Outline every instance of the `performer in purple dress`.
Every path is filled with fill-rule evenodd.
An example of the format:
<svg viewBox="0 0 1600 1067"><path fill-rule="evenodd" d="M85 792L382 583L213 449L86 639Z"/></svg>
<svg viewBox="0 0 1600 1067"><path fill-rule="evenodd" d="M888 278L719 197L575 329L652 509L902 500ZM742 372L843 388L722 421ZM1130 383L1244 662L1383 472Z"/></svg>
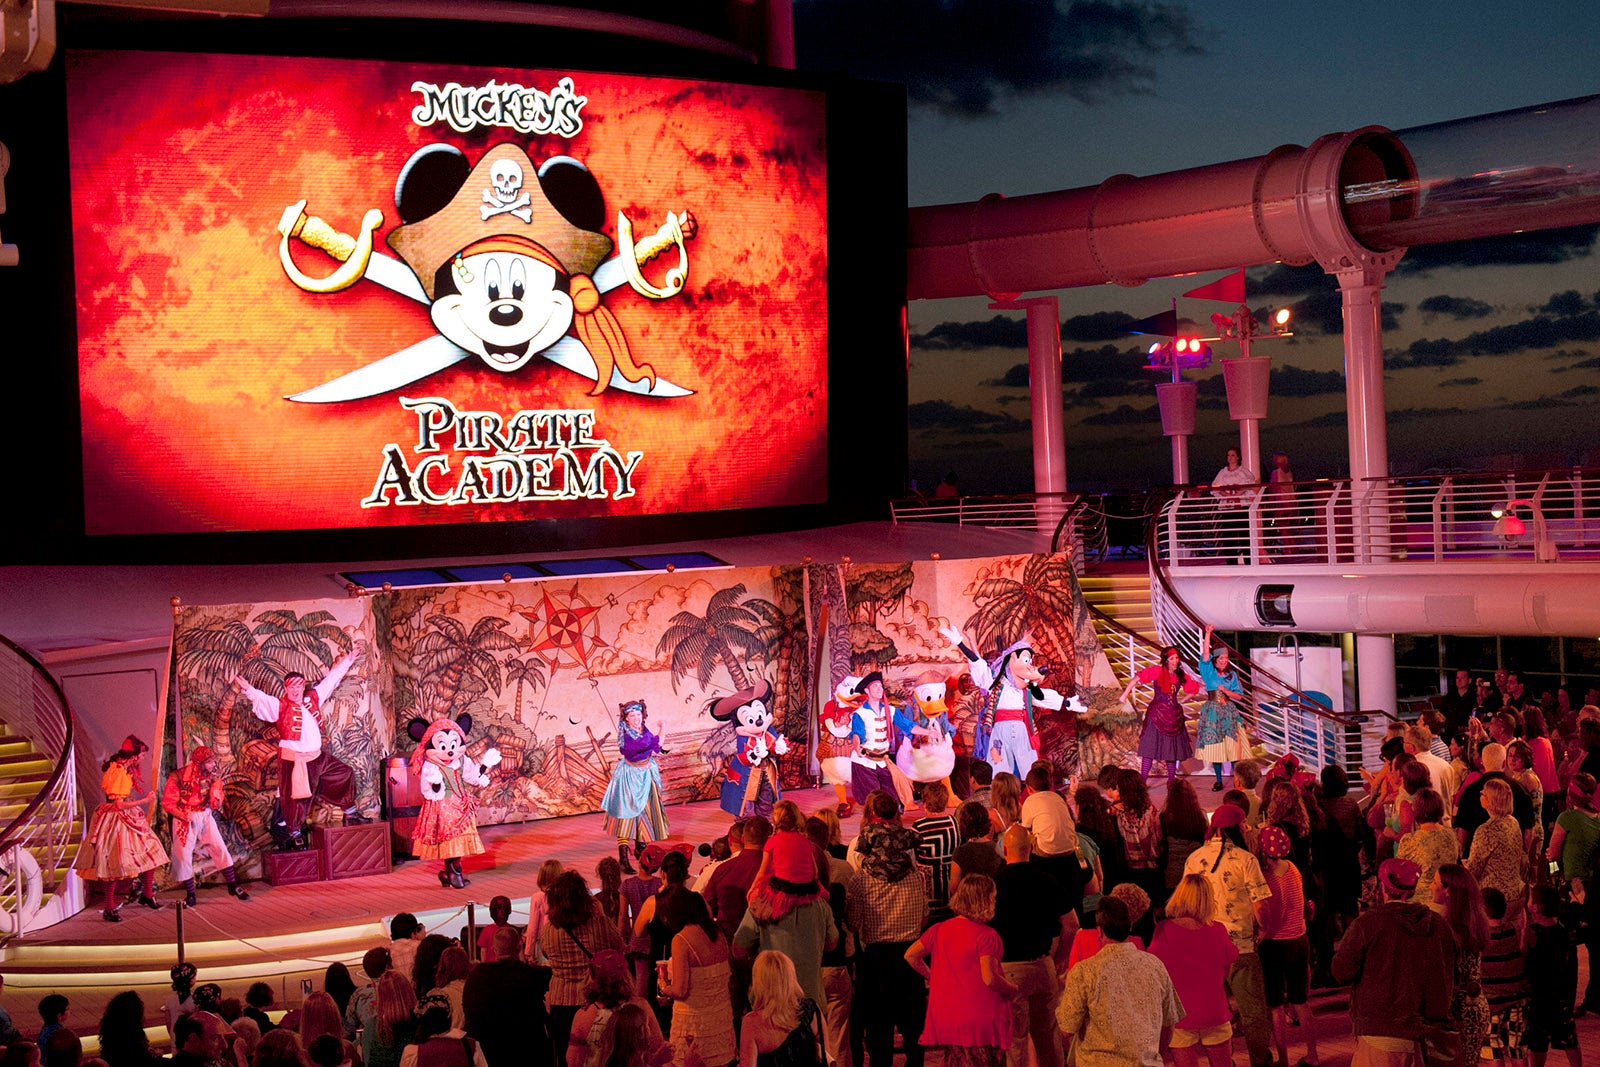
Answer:
<svg viewBox="0 0 1600 1067"><path fill-rule="evenodd" d="M1162 662L1139 671L1130 682L1121 697L1122 702L1129 702L1136 685L1149 684L1153 691L1146 713L1138 748L1143 776L1148 777L1153 761L1166 762L1168 783L1175 778L1180 763L1194 755L1181 703L1181 697L1199 692L1199 681L1184 672L1177 647L1168 647L1163 651Z"/></svg>
<svg viewBox="0 0 1600 1067"><path fill-rule="evenodd" d="M602 800L605 831L616 835L621 866L626 873L634 873L627 850L631 841L637 854L643 854L646 840L657 841L667 837L668 827L663 804L663 785L655 753L666 754L657 736L645 727L646 706L643 700L632 700L620 705L621 716L618 745L621 758L613 768L612 777Z"/></svg>

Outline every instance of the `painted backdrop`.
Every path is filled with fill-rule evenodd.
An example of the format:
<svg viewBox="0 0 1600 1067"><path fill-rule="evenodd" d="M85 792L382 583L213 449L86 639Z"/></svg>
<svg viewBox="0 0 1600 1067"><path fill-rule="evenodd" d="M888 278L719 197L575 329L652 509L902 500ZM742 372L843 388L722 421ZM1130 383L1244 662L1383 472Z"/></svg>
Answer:
<svg viewBox="0 0 1600 1067"><path fill-rule="evenodd" d="M275 740L228 684L237 672L268 692L280 692L283 674L297 669L313 682L352 644L360 654L331 701L330 749L355 768L362 806L378 810L382 760L411 750L404 726L414 717L471 714L470 754L495 745L505 758L480 796L483 825L596 812L615 758L618 704L641 698L669 753L661 761L670 804L716 796L734 739L731 727L710 718L707 705L764 677L772 686L776 726L792 743L779 765L786 785L811 783L810 741L816 710L840 677L882 669L897 703L925 671L964 676L966 662L937 631L952 622L987 656L1030 633L1050 686L1079 696L1092 710L1078 721L1044 723L1045 752L1060 765L1093 773L1107 760L1122 761L1135 718L1116 702L1118 685L1098 645L1069 560L1065 556L1023 555L985 559L863 564L816 564L621 575L410 589L354 600L182 608L176 618L174 707L183 748L207 743L218 753L227 782L226 832L242 851L262 848L276 781ZM969 740L980 696L966 685L951 716Z"/></svg>

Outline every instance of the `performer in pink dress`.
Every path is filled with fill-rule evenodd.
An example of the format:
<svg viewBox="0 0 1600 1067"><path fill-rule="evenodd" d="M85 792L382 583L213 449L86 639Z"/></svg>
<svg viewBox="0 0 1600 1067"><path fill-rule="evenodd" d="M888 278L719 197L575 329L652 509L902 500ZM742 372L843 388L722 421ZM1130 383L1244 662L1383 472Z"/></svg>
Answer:
<svg viewBox="0 0 1600 1067"><path fill-rule="evenodd" d="M418 717L408 725L408 734L419 743L411 758L411 771L421 779L423 802L413 833L413 854L420 859L443 859L444 865L438 876L443 887L463 888L471 882L464 876L461 858L484 852L475 821L477 799L466 787L488 785L488 771L502 761L498 749L488 748L479 760L470 760L464 753L472 723L471 715L463 714L454 719L440 718L430 723Z"/></svg>
<svg viewBox="0 0 1600 1067"><path fill-rule="evenodd" d="M1153 761L1165 761L1169 783L1175 778L1180 764L1194 755L1181 703L1182 697L1195 695L1199 691L1200 681L1184 672L1177 647L1169 647L1164 650L1161 664L1148 667L1135 674L1120 698L1124 702L1129 702L1136 685L1151 685L1153 692L1147 708L1138 748L1143 776L1148 777Z"/></svg>

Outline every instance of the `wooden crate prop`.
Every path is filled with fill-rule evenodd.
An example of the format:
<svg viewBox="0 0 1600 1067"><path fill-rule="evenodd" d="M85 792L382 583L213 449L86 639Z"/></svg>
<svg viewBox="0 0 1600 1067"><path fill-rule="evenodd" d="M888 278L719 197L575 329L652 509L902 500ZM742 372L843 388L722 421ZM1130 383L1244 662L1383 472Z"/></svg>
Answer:
<svg viewBox="0 0 1600 1067"><path fill-rule="evenodd" d="M348 826L314 826L311 833L312 850L323 857L323 877L333 880L388 873L391 869L391 844L389 824L384 820Z"/></svg>
<svg viewBox="0 0 1600 1067"><path fill-rule="evenodd" d="M320 850L274 852L267 854L267 881L273 886L309 883L322 880L322 856Z"/></svg>

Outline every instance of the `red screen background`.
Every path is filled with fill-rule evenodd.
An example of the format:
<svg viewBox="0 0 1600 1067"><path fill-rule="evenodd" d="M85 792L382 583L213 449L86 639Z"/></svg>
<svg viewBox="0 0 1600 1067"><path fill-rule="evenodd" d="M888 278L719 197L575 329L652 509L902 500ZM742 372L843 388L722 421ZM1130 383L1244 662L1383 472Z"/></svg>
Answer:
<svg viewBox="0 0 1600 1067"><path fill-rule="evenodd" d="M68 56L68 108L86 524L91 535L309 529L693 512L823 502L827 484L827 233L823 95L811 91L620 75L345 60L80 51ZM536 164L554 155L572 155L590 168L605 195L608 237L620 208L641 235L652 233L672 210L694 212L686 289L668 300L649 301L624 286L606 295L638 361L695 394L672 400L609 391L589 398L590 382L537 356L518 372L503 375L472 359L384 395L330 405L283 400L436 334L425 306L364 280L337 294L306 293L291 282L278 261L278 218L296 200L340 230L353 233L370 207L384 211L376 248L399 222L393 195L399 171L417 148L432 141L454 144L474 163L493 144L517 142ZM445 396L461 411L594 410L596 434L621 452L642 451L630 499L361 509L379 477L384 445L398 442L415 465L416 416L401 409L399 396ZM482 85L493 79L548 90L564 76L586 97L583 130L572 140L497 127L459 134L445 126L415 127L413 81ZM303 247L294 254L303 271L320 277L338 264Z"/></svg>

